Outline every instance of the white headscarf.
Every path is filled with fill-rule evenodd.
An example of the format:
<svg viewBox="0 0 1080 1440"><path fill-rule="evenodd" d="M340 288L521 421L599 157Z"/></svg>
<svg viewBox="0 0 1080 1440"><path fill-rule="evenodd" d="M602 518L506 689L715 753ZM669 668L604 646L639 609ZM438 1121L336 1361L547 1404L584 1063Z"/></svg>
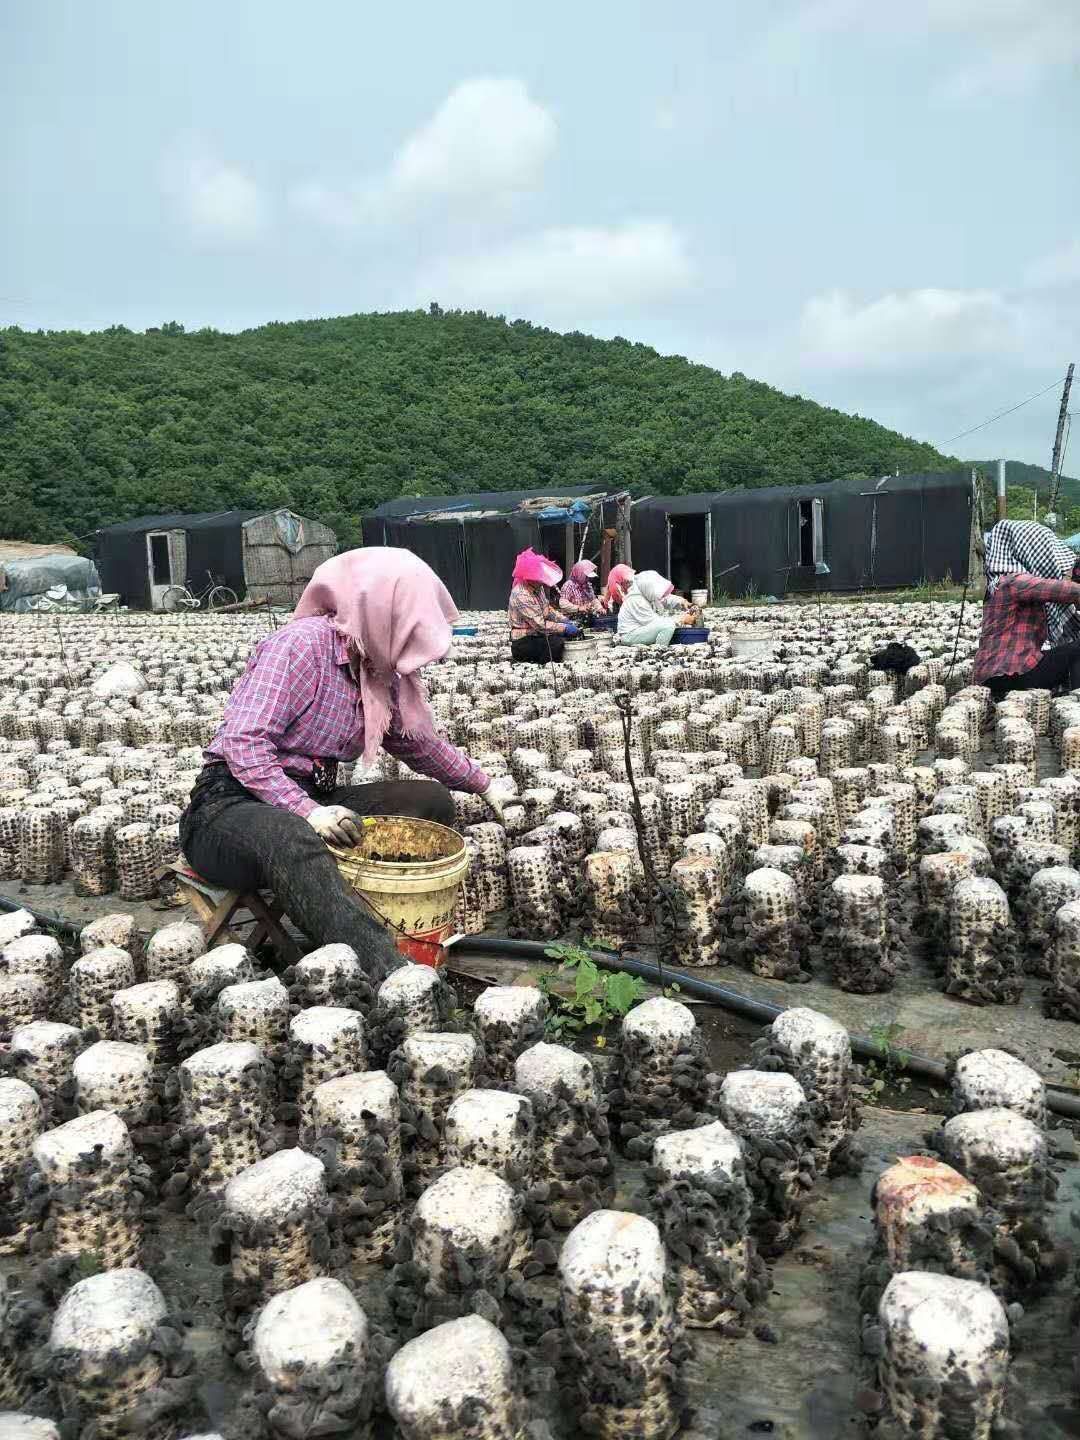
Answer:
<svg viewBox="0 0 1080 1440"><path fill-rule="evenodd" d="M655 571L640 571L634 579L620 609L618 623L618 633L623 634L637 630L654 622L658 616L664 616L663 600L673 591L673 583Z"/></svg>

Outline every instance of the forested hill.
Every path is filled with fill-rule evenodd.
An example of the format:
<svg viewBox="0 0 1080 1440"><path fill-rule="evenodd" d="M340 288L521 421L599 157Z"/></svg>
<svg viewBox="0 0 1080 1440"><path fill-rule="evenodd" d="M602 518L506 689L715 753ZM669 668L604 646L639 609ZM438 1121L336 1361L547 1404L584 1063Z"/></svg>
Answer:
<svg viewBox="0 0 1080 1440"><path fill-rule="evenodd" d="M636 493L680 493L945 467L946 456L879 425L781 392L737 373L726 375L621 339L602 341L475 313L430 310L265 325L236 335L169 325L140 334L118 327L97 333L0 331L0 534L33 540L85 537L99 525L143 513L286 504L331 523L345 542L356 539L358 514L392 496L585 484L626 485Z"/></svg>
<svg viewBox="0 0 1080 1440"><path fill-rule="evenodd" d="M1009 459L1006 463L1006 482L1008 487L1022 487L1044 497L1048 496L1052 477L1050 469ZM1075 508L1080 501L1080 480L1062 474L1060 478L1059 494L1063 501ZM996 460L971 462L992 482L996 474Z"/></svg>

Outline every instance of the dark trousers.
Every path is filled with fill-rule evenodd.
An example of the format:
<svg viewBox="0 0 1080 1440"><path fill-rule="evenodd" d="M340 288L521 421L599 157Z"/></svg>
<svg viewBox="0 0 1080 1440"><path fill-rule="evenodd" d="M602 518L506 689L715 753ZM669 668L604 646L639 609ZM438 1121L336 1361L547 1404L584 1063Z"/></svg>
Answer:
<svg viewBox="0 0 1080 1440"><path fill-rule="evenodd" d="M512 659L516 662L539 664L545 664L551 661L558 662L562 660L566 641L559 635L537 632L512 641L511 646Z"/></svg>
<svg viewBox="0 0 1080 1440"><path fill-rule="evenodd" d="M1063 685L1071 690L1080 687L1080 641L1075 641L1046 650L1035 666L1023 674L992 677L986 682L994 700L1000 699L1011 690L1043 689L1054 690Z"/></svg>
<svg viewBox="0 0 1080 1440"><path fill-rule="evenodd" d="M205 769L180 822L182 852L196 871L213 884L240 891L271 890L292 922L318 945L341 941L352 946L370 979L376 982L405 962L385 930L370 915L342 879L333 856L305 819L255 799L221 765ZM454 804L448 789L431 781L376 782L336 788L331 795L315 795L311 785L297 781L321 805L342 805L361 815L393 814L429 819L448 826L454 824Z"/></svg>

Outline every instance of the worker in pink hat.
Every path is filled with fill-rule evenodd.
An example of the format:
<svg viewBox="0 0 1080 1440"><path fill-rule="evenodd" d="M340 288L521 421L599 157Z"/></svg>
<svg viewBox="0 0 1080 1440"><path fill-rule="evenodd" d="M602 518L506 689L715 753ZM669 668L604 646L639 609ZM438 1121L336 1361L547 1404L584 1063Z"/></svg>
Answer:
<svg viewBox="0 0 1080 1440"><path fill-rule="evenodd" d="M420 673L448 653L458 612L448 591L428 565L405 549L370 547L333 557L317 567L290 622L257 644L226 705L222 722L205 754L205 764L179 824L185 858L212 884L247 892L271 889L288 916L317 946L340 941L352 946L369 976L376 981L404 962L388 937L348 890L328 845L347 848L359 841L363 816L396 814L454 825L453 791L483 795L495 819L503 818L501 792L479 764L440 735ZM384 751L423 779L378 780L375 763ZM358 761L370 777L342 786L338 765Z"/></svg>
<svg viewBox="0 0 1080 1440"><path fill-rule="evenodd" d="M603 597L609 612L618 610L626 596L635 577L635 571L631 566L624 564L617 564L611 568Z"/></svg>
<svg viewBox="0 0 1080 1440"><path fill-rule="evenodd" d="M558 565L529 548L518 554L513 572L513 584L508 604L512 658L518 662L541 664L561 661L565 640L580 634L579 626L564 616L552 605L548 590L562 580L562 571Z"/></svg>
<svg viewBox="0 0 1080 1440"><path fill-rule="evenodd" d="M560 591L559 608L562 614L577 622L585 621L588 617L603 613L603 604L593 591L591 583L598 573L595 563L583 558L575 564Z"/></svg>

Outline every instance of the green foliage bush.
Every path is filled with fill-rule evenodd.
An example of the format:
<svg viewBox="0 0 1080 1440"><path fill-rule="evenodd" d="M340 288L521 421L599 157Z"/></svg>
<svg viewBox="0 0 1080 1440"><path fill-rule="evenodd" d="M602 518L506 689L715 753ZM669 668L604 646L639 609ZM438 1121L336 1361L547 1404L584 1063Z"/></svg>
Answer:
<svg viewBox="0 0 1080 1440"><path fill-rule="evenodd" d="M647 987L642 979L620 972L602 971L583 947L560 943L545 947L545 955L561 962L558 972L544 972L537 978L538 987L547 997L552 1008L546 1024L546 1032L555 1039L593 1027L604 1028L622 1017L645 997ZM565 994L556 988L558 979L573 975L574 989L572 994Z"/></svg>

